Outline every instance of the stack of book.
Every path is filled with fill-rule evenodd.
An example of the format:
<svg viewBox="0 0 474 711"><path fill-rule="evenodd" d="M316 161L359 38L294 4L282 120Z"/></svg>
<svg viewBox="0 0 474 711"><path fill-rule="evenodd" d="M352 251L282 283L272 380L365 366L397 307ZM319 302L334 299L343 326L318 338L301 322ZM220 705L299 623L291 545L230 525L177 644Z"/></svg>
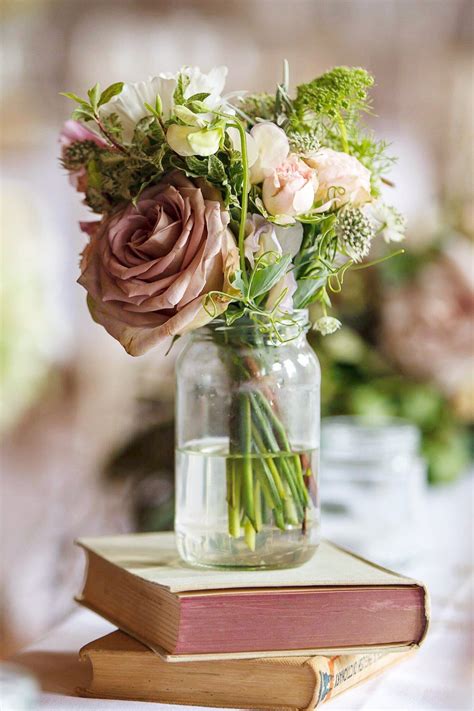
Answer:
<svg viewBox="0 0 474 711"><path fill-rule="evenodd" d="M377 674L414 653L426 634L428 623L428 597L424 585L373 564L327 542L322 543L313 559L297 569L268 571L218 571L189 568L177 556L173 534L140 534L79 540L87 555L87 571L83 591L77 600L121 629L83 646L79 657L91 667L89 686L79 692L85 696L219 707L254 709L309 710L341 692Z"/></svg>

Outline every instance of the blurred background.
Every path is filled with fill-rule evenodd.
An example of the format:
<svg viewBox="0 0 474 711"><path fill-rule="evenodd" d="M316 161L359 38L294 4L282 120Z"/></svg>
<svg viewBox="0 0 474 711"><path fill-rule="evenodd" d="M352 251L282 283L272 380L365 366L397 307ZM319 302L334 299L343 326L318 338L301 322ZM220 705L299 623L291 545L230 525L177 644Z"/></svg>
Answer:
<svg viewBox="0 0 474 711"><path fill-rule="evenodd" d="M2 18L3 58L1 72L2 231L0 369L2 454L2 546L0 576L2 654L8 654L38 636L69 612L80 583L82 560L71 544L78 535L171 527L173 512L173 367L175 352L165 358L165 348L134 360L88 316L83 289L76 285L78 254L85 244L76 222L88 213L59 165L57 135L72 106L57 92L74 91L81 95L95 82L131 81L193 63L205 70L222 63L229 67L228 90L272 91L280 76L282 58L289 59L293 84L307 81L335 64L364 65L377 77L374 98L378 134L393 143L393 154L400 156L391 176L397 186L389 200L408 216L407 255L348 278L337 309L345 328L327 339L311 338L324 369L323 410L324 415L404 416L420 427L429 482L447 489L470 468L469 432L474 418L473 329L474 298L472 237L474 232L473 181L473 72L472 5L468 0L89 0L4 0Z"/></svg>

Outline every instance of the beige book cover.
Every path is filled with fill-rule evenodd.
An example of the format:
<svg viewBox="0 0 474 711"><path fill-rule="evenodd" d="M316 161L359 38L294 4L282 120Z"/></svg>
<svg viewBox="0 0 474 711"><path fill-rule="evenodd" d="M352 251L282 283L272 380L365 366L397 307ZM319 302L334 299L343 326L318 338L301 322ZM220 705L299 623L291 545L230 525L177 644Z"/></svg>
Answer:
<svg viewBox="0 0 474 711"><path fill-rule="evenodd" d="M149 533L78 539L77 544L139 578L160 586L173 593L227 589L320 586L375 585L414 585L415 581L374 564L326 541L322 541L314 557L300 567L288 569L243 571L239 570L216 570L190 567L181 560L176 549L174 533Z"/></svg>
<svg viewBox="0 0 474 711"><path fill-rule="evenodd" d="M358 655L299 657L265 659L167 663L143 645L118 630L89 644L80 650L80 660L89 666L89 681L87 687L78 690L79 695L103 698L151 701L176 704L259 709L267 711L309 711L334 696L382 672L394 664L412 656L414 649L396 653L369 653Z"/></svg>

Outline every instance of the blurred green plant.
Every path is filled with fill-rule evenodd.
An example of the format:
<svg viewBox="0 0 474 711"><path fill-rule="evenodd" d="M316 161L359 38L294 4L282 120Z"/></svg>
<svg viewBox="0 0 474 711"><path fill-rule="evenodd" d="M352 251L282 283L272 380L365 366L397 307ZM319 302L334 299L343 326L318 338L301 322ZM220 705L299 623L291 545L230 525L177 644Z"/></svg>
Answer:
<svg viewBox="0 0 474 711"><path fill-rule="evenodd" d="M443 240L436 240L422 250L407 252L402 259L392 259L365 273L364 279L350 280L345 284L345 293L335 304L335 312L347 326L325 339L313 332L309 338L318 355L324 375L322 389L322 416L347 415L360 415L373 420L386 417L403 417L416 424L420 429L422 436L422 450L427 462L429 482L436 483L452 481L467 468L473 447L472 428L460 420L452 402L434 382L418 380L403 373L383 352L378 341L379 335L381 295L390 286L396 287L413 282L422 267L439 256Z"/></svg>

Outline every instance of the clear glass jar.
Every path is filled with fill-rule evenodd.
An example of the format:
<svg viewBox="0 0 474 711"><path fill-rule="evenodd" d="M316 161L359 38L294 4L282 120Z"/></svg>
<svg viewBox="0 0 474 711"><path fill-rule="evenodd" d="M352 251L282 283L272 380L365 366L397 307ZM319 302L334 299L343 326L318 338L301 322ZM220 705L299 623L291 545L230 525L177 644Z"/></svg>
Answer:
<svg viewBox="0 0 474 711"><path fill-rule="evenodd" d="M263 332L253 321L241 319L229 327L221 318L192 333L177 362L176 436L176 507L175 526L178 549L182 558L190 564L226 568L282 568L299 566L312 556L319 542L318 463L319 437L320 373L318 360L306 340L307 312L303 311L294 315L293 320L278 326L279 336Z"/></svg>
<svg viewBox="0 0 474 711"><path fill-rule="evenodd" d="M383 565L397 567L407 562L416 552L420 538L418 528L422 511L426 471L424 460L420 456L420 432L413 423L397 418L385 418L373 421L366 418L341 416L322 419L321 480L324 491L323 513L324 519L323 534L333 541Z"/></svg>

